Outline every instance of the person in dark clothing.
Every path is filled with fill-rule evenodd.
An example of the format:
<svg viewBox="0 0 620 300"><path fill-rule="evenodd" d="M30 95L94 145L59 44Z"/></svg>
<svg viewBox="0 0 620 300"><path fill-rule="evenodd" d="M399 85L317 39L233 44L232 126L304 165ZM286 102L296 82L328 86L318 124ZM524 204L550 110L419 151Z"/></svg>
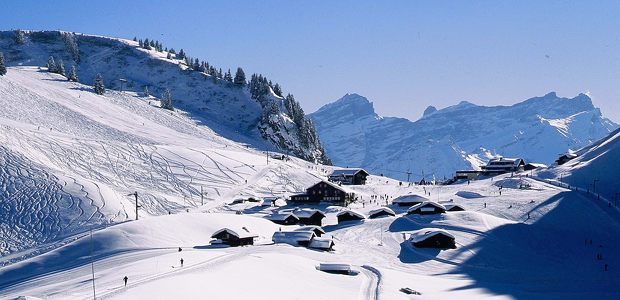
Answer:
<svg viewBox="0 0 620 300"><path fill-rule="evenodd" d="M180 246L178 249L178 252L181 252L182 250L182 248Z"/></svg>
<svg viewBox="0 0 620 300"><path fill-rule="evenodd" d="M126 287L128 279L128 277L126 276L123 278L125 286Z"/></svg>
<svg viewBox="0 0 620 300"><path fill-rule="evenodd" d="M181 258L180 260L181 266L182 268L183 266L183 262L185 261Z"/></svg>
<svg viewBox="0 0 620 300"><path fill-rule="evenodd" d="M605 264L604 269L605 267L605 271L608 271L608 264Z"/></svg>

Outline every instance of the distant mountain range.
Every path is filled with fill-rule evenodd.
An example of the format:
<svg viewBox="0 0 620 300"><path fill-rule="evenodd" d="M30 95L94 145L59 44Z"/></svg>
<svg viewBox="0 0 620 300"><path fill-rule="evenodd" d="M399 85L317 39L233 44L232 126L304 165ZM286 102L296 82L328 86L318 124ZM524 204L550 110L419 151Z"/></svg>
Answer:
<svg viewBox="0 0 620 300"><path fill-rule="evenodd" d="M313 121L326 152L335 165L364 168L369 172L407 181L408 170L412 181L419 181L424 176L425 180L451 178L458 169L478 169L494 156L521 157L527 162L550 164L562 153L580 148L604 136L619 126L601 115L600 109L593 106L591 99L587 95L581 94L573 98L560 98L553 92L541 97L536 97L511 106L485 107L463 101L457 105L438 110L431 106L426 109L422 118L414 122L403 118L383 117L376 114L371 101L357 94L348 94L335 102L324 106L317 111L308 115Z"/></svg>

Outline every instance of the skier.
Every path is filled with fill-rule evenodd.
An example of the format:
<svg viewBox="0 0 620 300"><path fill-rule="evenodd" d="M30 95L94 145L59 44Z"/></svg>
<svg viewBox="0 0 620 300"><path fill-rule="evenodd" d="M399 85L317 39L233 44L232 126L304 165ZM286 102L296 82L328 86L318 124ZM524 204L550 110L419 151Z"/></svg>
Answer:
<svg viewBox="0 0 620 300"><path fill-rule="evenodd" d="M605 267L605 271L608 271L608 264L605 264L604 269Z"/></svg>
<svg viewBox="0 0 620 300"><path fill-rule="evenodd" d="M180 246L178 249L178 252L181 252L182 250L182 248Z"/></svg>
<svg viewBox="0 0 620 300"><path fill-rule="evenodd" d="M128 277L126 276L123 278L125 286L126 287L128 279Z"/></svg>
<svg viewBox="0 0 620 300"><path fill-rule="evenodd" d="M185 261L181 258L180 260L181 266L182 268L183 266L183 262Z"/></svg>

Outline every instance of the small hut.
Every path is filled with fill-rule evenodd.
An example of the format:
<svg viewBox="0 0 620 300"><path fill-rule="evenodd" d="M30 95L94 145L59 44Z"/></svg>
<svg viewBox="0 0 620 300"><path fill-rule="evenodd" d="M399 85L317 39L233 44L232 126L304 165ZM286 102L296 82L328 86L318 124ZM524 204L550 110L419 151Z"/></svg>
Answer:
<svg viewBox="0 0 620 300"><path fill-rule="evenodd" d="M446 207L436 202L431 201L427 201L422 203L421 203L412 207L408 209L407 214L419 214L423 215L430 214L436 214L445 213L446 211Z"/></svg>
<svg viewBox="0 0 620 300"><path fill-rule="evenodd" d="M333 246L335 245L332 239L330 238L324 237L326 238L322 238L314 237L308 246L308 248L318 249L320 250L327 251L331 251L333 250Z"/></svg>
<svg viewBox="0 0 620 300"><path fill-rule="evenodd" d="M380 207L380 208L372 210L369 213L369 218L372 219L385 216L395 216L396 214L393 210L387 207Z"/></svg>
<svg viewBox="0 0 620 300"><path fill-rule="evenodd" d="M307 247L311 242L315 236L314 231L295 231L287 232L279 231L273 233L272 240L275 243L283 243L295 246L302 246Z"/></svg>
<svg viewBox="0 0 620 300"><path fill-rule="evenodd" d="M294 229L294 231L310 231L314 232L317 237L321 237L322 235L326 233L322 228L322 227L314 225L310 225L306 226L302 226L298 228Z"/></svg>
<svg viewBox="0 0 620 300"><path fill-rule="evenodd" d="M392 200L392 204L396 204L399 206L413 206L431 200L427 198L416 194L409 194L407 195L400 196Z"/></svg>
<svg viewBox="0 0 620 300"><path fill-rule="evenodd" d="M284 225L294 225L299 223L299 218L293 214L291 213L275 213L277 214L273 214L265 216L264 218L269 220L277 224Z"/></svg>
<svg viewBox="0 0 620 300"><path fill-rule="evenodd" d="M453 235L442 229L432 228L423 228L411 234L410 240L415 247L422 248L435 248L454 249L456 248L455 239Z"/></svg>
<svg viewBox="0 0 620 300"><path fill-rule="evenodd" d="M322 219L326 217L324 213L320 210L314 209L296 209L291 212L295 215L295 216L299 218L299 224L308 225L313 225L322 226Z"/></svg>
<svg viewBox="0 0 620 300"><path fill-rule="evenodd" d="M366 217L362 214L358 212L352 210L348 210L346 211L342 211L337 214L337 218L339 224L346 221L355 221L364 220Z"/></svg>
<svg viewBox="0 0 620 300"><path fill-rule="evenodd" d="M221 243L233 247L247 245L253 245L253 239L259 236L249 232L246 227L242 227L238 229L223 228L215 232L211 237L221 241Z"/></svg>
<svg viewBox="0 0 620 300"><path fill-rule="evenodd" d="M465 208L462 206L458 204L454 204L450 203L452 204L444 204L446 211L454 212L452 211L465 211Z"/></svg>

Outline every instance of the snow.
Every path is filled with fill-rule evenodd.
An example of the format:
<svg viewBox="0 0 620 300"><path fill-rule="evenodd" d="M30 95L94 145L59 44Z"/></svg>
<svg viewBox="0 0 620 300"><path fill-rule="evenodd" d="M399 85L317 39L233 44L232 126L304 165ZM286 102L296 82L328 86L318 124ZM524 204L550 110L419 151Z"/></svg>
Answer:
<svg viewBox="0 0 620 300"><path fill-rule="evenodd" d="M230 204L235 198L287 196L298 193L340 167L322 166L295 159L266 161L266 153L217 135L179 110L170 114L135 94L112 92L97 97L86 87L28 67L10 67L6 76L0 77L0 103L7 108L0 115L0 300L24 297L28 299L89 299L93 297L93 278L97 299L247 299L529 299L619 299L620 269L620 211L612 205L616 187L620 186L617 167L620 135L618 131L576 152L579 156L563 165L447 185L399 185L399 180L371 174L364 186L347 186L359 199L347 208L323 205L315 207L264 207L257 203ZM280 226L262 217L278 212L324 213L324 235L316 242L335 242L333 252L273 243L272 238L276 232L302 232L299 226ZM435 215L406 215L407 208L393 204L398 197L414 195L439 203L457 203L467 210ZM414 233L425 228L445 230L455 237L457 249L414 248L409 241ZM253 246L231 247L210 244L211 236L222 228L245 228L257 236ZM365 215L389 207L397 216L337 224L337 214L349 208ZM343 264L357 271L355 277L318 271L322 264ZM139 218L136 222L134 191L138 191ZM399 291L408 287L422 294L409 296ZM585 190L596 178L596 192ZM130 278L125 288L123 276Z"/></svg>
<svg viewBox="0 0 620 300"><path fill-rule="evenodd" d="M445 230L441 229L431 228L423 228L412 233L410 239L412 243L417 243L425 240L438 234L442 234L451 238L454 239L455 237L451 234Z"/></svg>

